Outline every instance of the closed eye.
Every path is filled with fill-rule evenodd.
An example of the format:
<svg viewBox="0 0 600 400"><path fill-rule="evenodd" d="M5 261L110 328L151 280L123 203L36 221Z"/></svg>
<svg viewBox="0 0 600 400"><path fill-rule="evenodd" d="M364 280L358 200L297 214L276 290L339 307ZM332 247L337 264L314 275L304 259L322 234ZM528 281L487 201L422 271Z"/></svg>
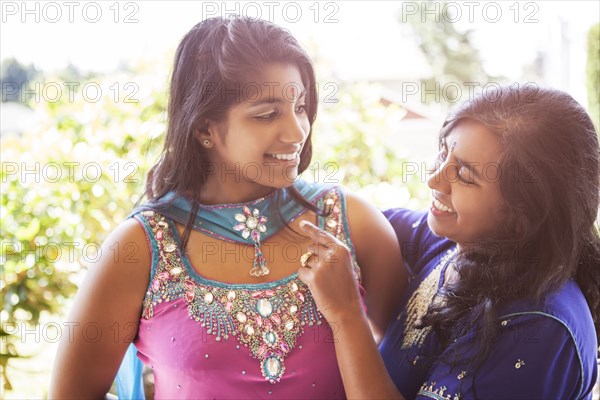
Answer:
<svg viewBox="0 0 600 400"><path fill-rule="evenodd" d="M448 155L447 151L444 147L443 149L439 151L438 156L438 160L443 162L444 161L445 161Z"/></svg>
<svg viewBox="0 0 600 400"><path fill-rule="evenodd" d="M457 175L459 181L460 181L468 185L472 185L475 184L475 183L463 177L460 172Z"/></svg>
<svg viewBox="0 0 600 400"><path fill-rule="evenodd" d="M472 172L467 168L463 166L462 167L461 166L457 172L457 174L458 180L468 185L476 185L476 183L471 179L469 178L472 176Z"/></svg>
<svg viewBox="0 0 600 400"><path fill-rule="evenodd" d="M278 112L277 111L273 111L271 112L270 112L262 114L255 116L256 119L263 120L271 120L275 118L277 116Z"/></svg>

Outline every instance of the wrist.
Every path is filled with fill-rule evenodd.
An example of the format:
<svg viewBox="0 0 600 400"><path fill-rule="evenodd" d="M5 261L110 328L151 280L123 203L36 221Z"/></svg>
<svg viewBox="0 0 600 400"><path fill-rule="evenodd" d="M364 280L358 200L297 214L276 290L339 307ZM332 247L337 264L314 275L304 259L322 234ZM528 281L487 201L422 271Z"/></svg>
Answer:
<svg viewBox="0 0 600 400"><path fill-rule="evenodd" d="M335 325L339 327L354 325L361 323L367 323L367 317L364 310L362 303L359 302L355 304L350 304L342 309L337 311L331 315L328 319L328 323L331 325Z"/></svg>

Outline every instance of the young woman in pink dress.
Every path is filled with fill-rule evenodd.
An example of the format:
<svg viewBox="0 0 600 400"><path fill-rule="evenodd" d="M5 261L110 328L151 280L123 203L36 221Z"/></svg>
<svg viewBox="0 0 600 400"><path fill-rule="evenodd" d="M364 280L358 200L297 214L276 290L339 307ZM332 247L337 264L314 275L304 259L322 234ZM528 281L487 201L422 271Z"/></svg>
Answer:
<svg viewBox="0 0 600 400"><path fill-rule="evenodd" d="M382 335L405 282L399 248L392 228L380 211L338 187L306 183L297 177L312 161L312 127L317 111L317 84L310 59L289 32L265 21L214 18L200 22L183 39L176 52L171 81L167 133L163 154L148 175L145 193L147 200L106 239L102 258L90 268L69 316L73 334L62 340L55 363L50 397L102 398L109 389L131 342L130 354L153 370L156 398L345 398L344 390L335 355L332 329L318 310L307 286L296 275L311 240L300 232L299 223L307 220L325 229L352 250L354 277L359 283L374 333ZM122 375L120 397L141 397L138 378L131 380ZM91 327L102 333L90 341ZM379 293L369 291L372 286L380 289Z"/></svg>

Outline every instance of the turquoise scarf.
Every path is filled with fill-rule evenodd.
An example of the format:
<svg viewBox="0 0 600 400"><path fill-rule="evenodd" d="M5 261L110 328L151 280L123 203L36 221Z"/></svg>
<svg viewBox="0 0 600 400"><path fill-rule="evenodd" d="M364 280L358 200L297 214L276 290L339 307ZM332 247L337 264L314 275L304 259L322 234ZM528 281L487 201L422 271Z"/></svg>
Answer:
<svg viewBox="0 0 600 400"><path fill-rule="evenodd" d="M306 207L300 204L293 199L288 190L284 188L275 191L266 197L243 203L208 205L199 205L192 227L195 230L224 241L253 245L255 249L254 264L250 274L254 276L261 276L269 273L264 256L261 249L261 242L275 234L307 210ZM188 222L193 206L191 201L173 192L169 193L157 201L145 204L139 209L152 209L171 219L184 225ZM313 204L332 187L319 184L312 184L299 180L293 185L303 197ZM279 196L280 218L274 205Z"/></svg>

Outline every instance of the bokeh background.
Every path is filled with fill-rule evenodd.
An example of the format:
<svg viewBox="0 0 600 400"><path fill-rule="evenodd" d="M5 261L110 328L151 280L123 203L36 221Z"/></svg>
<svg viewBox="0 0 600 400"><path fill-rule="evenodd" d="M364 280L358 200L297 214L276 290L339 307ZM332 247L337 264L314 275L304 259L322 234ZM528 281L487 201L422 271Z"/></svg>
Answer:
<svg viewBox="0 0 600 400"><path fill-rule="evenodd" d="M0 111L1 204L0 289L2 399L47 398L51 367L58 340L69 332L63 321L88 263L97 259L104 237L125 218L140 195L146 172L155 161L164 140L166 93L173 55L179 40L194 24L207 17L233 14L270 20L290 30L313 57L317 69L320 109L314 131L315 157L304 179L341 184L369 199L382 209L397 206L420 208L428 205L429 193L425 184L427 167L437 150L436 135L449 108L496 84L552 86L569 92L589 110L598 128L600 116L600 1L414 2L388 1L217 2L161 0L157 1L0 1L0 47L2 100Z"/></svg>

